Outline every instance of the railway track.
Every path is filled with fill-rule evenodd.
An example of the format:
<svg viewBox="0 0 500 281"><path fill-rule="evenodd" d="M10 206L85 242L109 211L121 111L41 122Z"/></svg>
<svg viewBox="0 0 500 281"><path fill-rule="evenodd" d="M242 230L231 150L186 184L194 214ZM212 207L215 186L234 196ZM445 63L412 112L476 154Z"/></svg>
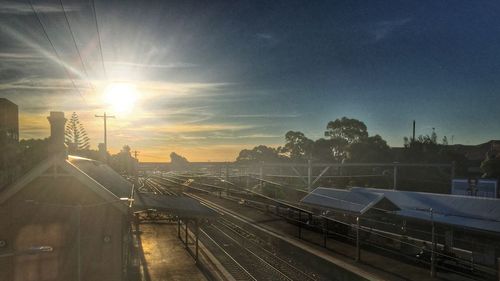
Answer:
<svg viewBox="0 0 500 281"><path fill-rule="evenodd" d="M271 244L267 243L265 240L246 230L230 220L222 216L208 225L204 226L200 229L200 240L217 258L235 280L281 280L286 281L301 280L307 281L320 280L314 273L307 273L302 270L293 264L292 260L288 258L280 257ZM168 186L158 180L148 179L145 183L146 188L151 191L160 194L171 195L176 193L170 190ZM225 212L216 205L193 195L188 195L200 201L208 207L220 213ZM176 178L174 179L168 179L168 182L182 184L182 180Z"/></svg>

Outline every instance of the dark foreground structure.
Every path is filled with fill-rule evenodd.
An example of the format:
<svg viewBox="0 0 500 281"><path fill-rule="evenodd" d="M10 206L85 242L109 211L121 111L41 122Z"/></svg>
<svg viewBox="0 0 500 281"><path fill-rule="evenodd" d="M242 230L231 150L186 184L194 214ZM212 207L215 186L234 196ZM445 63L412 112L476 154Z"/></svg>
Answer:
<svg viewBox="0 0 500 281"><path fill-rule="evenodd" d="M134 186L105 164L93 160L67 155L64 143L64 126L66 120L62 112L51 112L49 119L51 126L51 141L49 149L49 157L0 193L0 280L131 280L131 267L133 263L132 226L136 220L135 213L154 208L170 213L176 219L185 221L192 220L198 222L199 218L214 215L196 201L180 197L168 201L166 206L165 199L149 195L145 197L134 193Z"/></svg>

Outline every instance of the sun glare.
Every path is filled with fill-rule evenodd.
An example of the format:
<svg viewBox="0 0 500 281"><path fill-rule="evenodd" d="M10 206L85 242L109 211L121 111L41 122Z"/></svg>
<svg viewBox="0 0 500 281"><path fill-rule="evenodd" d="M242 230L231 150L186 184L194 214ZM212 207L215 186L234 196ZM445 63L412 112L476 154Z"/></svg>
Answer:
<svg viewBox="0 0 500 281"><path fill-rule="evenodd" d="M131 84L123 83L114 83L107 86L104 92L104 100L108 106L110 106L113 111L117 113L124 113L132 111L133 108L138 97L138 94L135 86Z"/></svg>

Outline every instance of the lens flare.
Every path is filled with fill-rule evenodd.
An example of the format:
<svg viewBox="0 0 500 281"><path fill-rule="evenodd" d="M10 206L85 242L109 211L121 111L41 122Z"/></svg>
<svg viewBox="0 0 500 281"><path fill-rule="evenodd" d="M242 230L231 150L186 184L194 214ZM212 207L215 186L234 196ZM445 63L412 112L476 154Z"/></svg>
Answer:
<svg viewBox="0 0 500 281"><path fill-rule="evenodd" d="M138 94L135 86L131 84L121 83L112 83L105 88L104 95L104 101L114 112L119 113L124 113L131 112L133 109L138 97Z"/></svg>

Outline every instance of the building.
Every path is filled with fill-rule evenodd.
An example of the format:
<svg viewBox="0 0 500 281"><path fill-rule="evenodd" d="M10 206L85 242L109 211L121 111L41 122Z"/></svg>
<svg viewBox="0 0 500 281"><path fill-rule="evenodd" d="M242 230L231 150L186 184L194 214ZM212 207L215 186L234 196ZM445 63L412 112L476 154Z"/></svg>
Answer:
<svg viewBox="0 0 500 281"><path fill-rule="evenodd" d="M94 160L68 155L64 141L64 129L66 120L63 112L51 112L48 118L51 126L51 132L49 148L49 158L43 161L13 183L0 191L0 280L48 280L52 281L83 280L104 280L111 281L126 280L137 271L137 255L133 241L132 224L137 221L133 214L152 209L168 213L184 223L194 221L197 227L201 222L201 218L211 217L215 213L193 199L180 196L169 198L161 195L134 193L134 186L105 164Z"/></svg>
<svg viewBox="0 0 500 281"><path fill-rule="evenodd" d="M8 139L15 141L19 141L19 131L18 110L18 106L9 100L4 98L0 98L0 132L6 135Z"/></svg>
<svg viewBox="0 0 500 281"><path fill-rule="evenodd" d="M64 126L66 120L62 112L51 112L49 119L51 126L51 142L49 150L50 158L45 160L0 193L0 280L123 280L126 273L126 266L129 212L126 204L120 200L120 196L128 197L126 190L132 186L103 163L99 170L109 179L106 187L81 170L82 159L66 156L64 141ZM98 166L97 162L92 164Z"/></svg>

